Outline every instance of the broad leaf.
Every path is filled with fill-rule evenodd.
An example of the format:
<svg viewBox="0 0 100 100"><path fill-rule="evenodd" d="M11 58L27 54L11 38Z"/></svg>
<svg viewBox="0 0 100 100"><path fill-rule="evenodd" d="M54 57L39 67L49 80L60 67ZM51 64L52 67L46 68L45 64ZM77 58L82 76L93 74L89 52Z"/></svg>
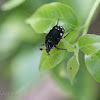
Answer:
<svg viewBox="0 0 100 100"><path fill-rule="evenodd" d="M64 32L64 36L67 34L68 34L68 35L65 39L62 40L64 40L71 44L75 44L74 43L77 39L80 33L80 30L75 30L74 28L74 30L69 33L69 34L67 33L69 32L65 33Z"/></svg>
<svg viewBox="0 0 100 100"><path fill-rule="evenodd" d="M74 52L75 48L74 50L74 46L67 42L68 41L63 40L64 45L66 49L70 52Z"/></svg>
<svg viewBox="0 0 100 100"><path fill-rule="evenodd" d="M90 34L92 35L88 34L86 35L85 35L79 38L78 43L79 46L82 51L88 55L91 54L93 54L99 51L100 49L100 36L98 35Z"/></svg>
<svg viewBox="0 0 100 100"><path fill-rule="evenodd" d="M50 51L50 55L48 56L46 52L47 51L43 51L40 62L39 70L42 71L46 70L47 69L53 68L54 67L62 61L63 61L67 54L67 50L58 50L55 48L54 48ZM61 41L58 47L60 48L64 48L63 44Z"/></svg>
<svg viewBox="0 0 100 100"><path fill-rule="evenodd" d="M28 22L34 29L37 33L48 33L51 28L55 25L56 25L58 19L59 19L59 23L58 24L63 26L64 27L66 31L71 30L72 28L77 26L78 24L77 16L76 15L74 11L69 7L63 4L56 2L48 4L47 4L41 7L34 13L32 17L27 20L27 24Z"/></svg>
<svg viewBox="0 0 100 100"><path fill-rule="evenodd" d="M72 84L73 80L79 69L79 65L76 59L76 56L72 56L74 57L70 58L67 64L67 71L71 82Z"/></svg>
<svg viewBox="0 0 100 100"><path fill-rule="evenodd" d="M7 11L5 10L10 10L22 4L25 0L8 0L7 2L2 5L1 9Z"/></svg>
<svg viewBox="0 0 100 100"><path fill-rule="evenodd" d="M76 59L79 65L79 57L78 59L79 52L79 48L78 43L76 43L76 47L74 53L74 54L76 57Z"/></svg>
<svg viewBox="0 0 100 100"><path fill-rule="evenodd" d="M89 55L85 55L85 60L86 66L91 75L96 79L96 81L100 82L100 50L98 53Z"/></svg>

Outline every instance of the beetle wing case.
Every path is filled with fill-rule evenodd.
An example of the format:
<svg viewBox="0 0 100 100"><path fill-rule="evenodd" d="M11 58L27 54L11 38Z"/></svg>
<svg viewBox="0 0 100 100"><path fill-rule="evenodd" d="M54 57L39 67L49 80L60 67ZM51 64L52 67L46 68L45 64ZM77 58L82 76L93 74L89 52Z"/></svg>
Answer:
<svg viewBox="0 0 100 100"><path fill-rule="evenodd" d="M64 33L64 28L61 26L56 26L58 25L54 26L46 36L45 40L46 50L48 54L52 48L57 45L58 45L58 44L62 38L62 37Z"/></svg>

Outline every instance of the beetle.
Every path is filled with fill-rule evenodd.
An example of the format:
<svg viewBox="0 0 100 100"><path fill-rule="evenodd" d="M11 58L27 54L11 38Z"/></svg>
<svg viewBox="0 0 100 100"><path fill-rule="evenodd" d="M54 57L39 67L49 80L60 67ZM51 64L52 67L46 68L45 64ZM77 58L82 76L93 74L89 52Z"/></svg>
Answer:
<svg viewBox="0 0 100 100"><path fill-rule="evenodd" d="M65 30L62 26L58 25L58 20L57 23L49 32L46 36L45 39L45 44L42 44L46 46L46 49L40 48L41 52L43 50L47 50L45 51L49 54L47 55L51 55L49 53L52 48L55 47L57 49L61 50L65 50L67 49L58 48L57 46L61 40L62 39L63 39L63 36L65 32ZM65 36L64 37L65 38L69 33Z"/></svg>

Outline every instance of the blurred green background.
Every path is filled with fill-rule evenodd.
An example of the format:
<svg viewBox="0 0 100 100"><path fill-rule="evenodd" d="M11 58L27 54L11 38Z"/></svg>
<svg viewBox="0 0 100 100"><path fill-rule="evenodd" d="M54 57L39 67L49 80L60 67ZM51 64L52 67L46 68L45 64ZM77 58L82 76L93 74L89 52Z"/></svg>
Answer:
<svg viewBox="0 0 100 100"><path fill-rule="evenodd" d="M99 96L100 89L100 85L93 78L88 72L86 68L85 67L84 60L81 60L80 70L77 75L75 80L75 84L71 85L67 77L66 71L64 67L65 63L63 62L54 68L48 71L40 73L38 67L41 55L42 52L39 50L39 46L44 43L45 35L46 34L38 34L25 22L27 18L29 18L36 10L36 9L45 4L52 2L60 2L65 4L73 8L75 11L78 17L79 21L79 25L83 25L95 1L96 0L14 0L10 1L0 0L0 53L0 100L100 100L100 94ZM97 12L96 12L92 22L89 29L89 34L96 34L100 35L100 8L98 8ZM69 53L66 59L66 63L67 62L69 58L74 54L70 53ZM80 56L82 59L83 55L82 52L80 52ZM7 2L6 4L4 3Z"/></svg>

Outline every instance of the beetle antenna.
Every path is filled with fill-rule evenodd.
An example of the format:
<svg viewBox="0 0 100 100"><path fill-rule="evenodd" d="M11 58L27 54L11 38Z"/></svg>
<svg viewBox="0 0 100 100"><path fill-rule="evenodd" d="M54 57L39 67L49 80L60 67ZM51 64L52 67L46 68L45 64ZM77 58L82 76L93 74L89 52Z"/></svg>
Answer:
<svg viewBox="0 0 100 100"><path fill-rule="evenodd" d="M47 49L40 48L41 52L43 50L45 50Z"/></svg>
<svg viewBox="0 0 100 100"><path fill-rule="evenodd" d="M47 49L40 48L41 52L43 50L49 50Z"/></svg>
<svg viewBox="0 0 100 100"><path fill-rule="evenodd" d="M58 27L59 21L59 20L58 18L56 26L57 25Z"/></svg>

